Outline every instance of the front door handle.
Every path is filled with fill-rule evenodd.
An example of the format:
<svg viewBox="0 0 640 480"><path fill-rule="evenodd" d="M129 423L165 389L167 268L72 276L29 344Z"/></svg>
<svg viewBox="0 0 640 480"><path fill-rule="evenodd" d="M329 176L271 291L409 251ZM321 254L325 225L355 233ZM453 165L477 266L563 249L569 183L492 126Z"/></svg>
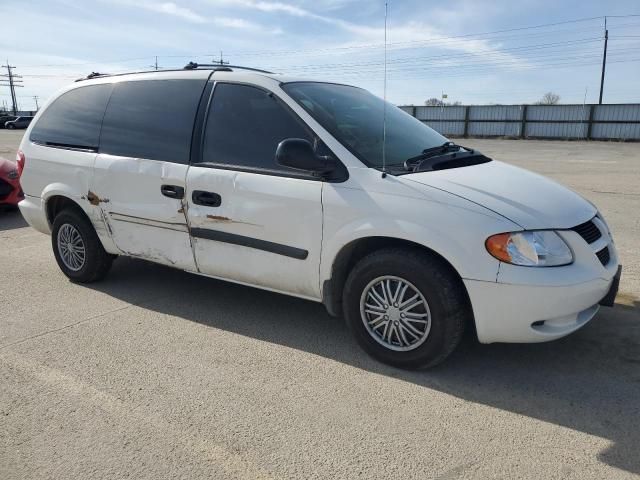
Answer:
<svg viewBox="0 0 640 480"><path fill-rule="evenodd" d="M161 193L165 196L171 198L178 199L182 199L184 196L184 188L179 186L173 185L161 185Z"/></svg>
<svg viewBox="0 0 640 480"><path fill-rule="evenodd" d="M212 207L219 207L221 204L221 196L217 193L199 190L194 190L192 194L192 200L194 204Z"/></svg>

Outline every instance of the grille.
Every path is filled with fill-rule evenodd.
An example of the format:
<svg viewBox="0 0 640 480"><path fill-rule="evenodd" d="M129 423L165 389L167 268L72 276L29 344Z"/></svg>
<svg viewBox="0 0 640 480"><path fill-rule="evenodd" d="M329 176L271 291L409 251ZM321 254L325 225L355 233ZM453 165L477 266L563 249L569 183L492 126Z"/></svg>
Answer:
<svg viewBox="0 0 640 480"><path fill-rule="evenodd" d="M602 234L598 227L590 220L571 229L580 235L586 242L590 244L596 241L602 237Z"/></svg>
<svg viewBox="0 0 640 480"><path fill-rule="evenodd" d="M609 263L610 259L610 254L609 249L610 248L606 247L596 253L596 255L602 264L602 265L606 266Z"/></svg>
<svg viewBox="0 0 640 480"><path fill-rule="evenodd" d="M4 199L6 197L12 192L13 188L10 184L2 179L0 179L0 200Z"/></svg>

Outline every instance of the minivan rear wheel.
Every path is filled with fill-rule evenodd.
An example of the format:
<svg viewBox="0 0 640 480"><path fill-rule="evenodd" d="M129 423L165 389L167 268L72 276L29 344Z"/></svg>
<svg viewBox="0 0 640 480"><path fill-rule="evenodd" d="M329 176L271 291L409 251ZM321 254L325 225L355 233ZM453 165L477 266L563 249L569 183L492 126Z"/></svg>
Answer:
<svg viewBox="0 0 640 480"><path fill-rule="evenodd" d="M70 280L80 283L88 283L100 280L107 274L114 258L105 251L90 221L82 214L75 210L67 209L59 213L54 220L51 239L55 258L61 270Z"/></svg>
<svg viewBox="0 0 640 480"><path fill-rule="evenodd" d="M359 344L371 355L381 361L400 368L425 368L434 366L442 361L453 352L460 342L470 314L467 298L459 279L441 259L416 249L386 249L371 253L358 262L349 275L344 290L343 304L346 322Z"/></svg>

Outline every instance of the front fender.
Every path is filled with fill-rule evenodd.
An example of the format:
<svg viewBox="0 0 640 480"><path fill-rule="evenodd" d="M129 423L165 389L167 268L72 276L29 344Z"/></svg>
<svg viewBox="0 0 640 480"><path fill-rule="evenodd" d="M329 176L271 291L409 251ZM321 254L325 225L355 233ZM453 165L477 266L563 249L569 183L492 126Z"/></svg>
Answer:
<svg viewBox="0 0 640 480"><path fill-rule="evenodd" d="M496 233L520 229L507 219L460 198L441 192L442 198L428 198L420 199L384 193L337 187L323 190L324 223L320 283L331 278L334 261L342 249L357 240L372 237L386 237L409 241L425 247L437 253L450 263L462 278L496 282L499 262L486 251L484 245L485 239Z"/></svg>

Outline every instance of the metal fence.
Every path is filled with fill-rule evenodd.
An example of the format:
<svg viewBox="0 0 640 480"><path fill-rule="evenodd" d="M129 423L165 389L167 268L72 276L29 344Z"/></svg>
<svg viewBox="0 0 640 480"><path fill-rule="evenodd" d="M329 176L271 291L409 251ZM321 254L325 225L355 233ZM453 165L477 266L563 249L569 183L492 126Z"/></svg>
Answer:
<svg viewBox="0 0 640 480"><path fill-rule="evenodd" d="M581 105L500 105L478 106L403 106L399 107L444 135L466 137L501 137L524 138L568 139L626 140L640 140L640 104L611 104L605 105L589 104Z"/></svg>

